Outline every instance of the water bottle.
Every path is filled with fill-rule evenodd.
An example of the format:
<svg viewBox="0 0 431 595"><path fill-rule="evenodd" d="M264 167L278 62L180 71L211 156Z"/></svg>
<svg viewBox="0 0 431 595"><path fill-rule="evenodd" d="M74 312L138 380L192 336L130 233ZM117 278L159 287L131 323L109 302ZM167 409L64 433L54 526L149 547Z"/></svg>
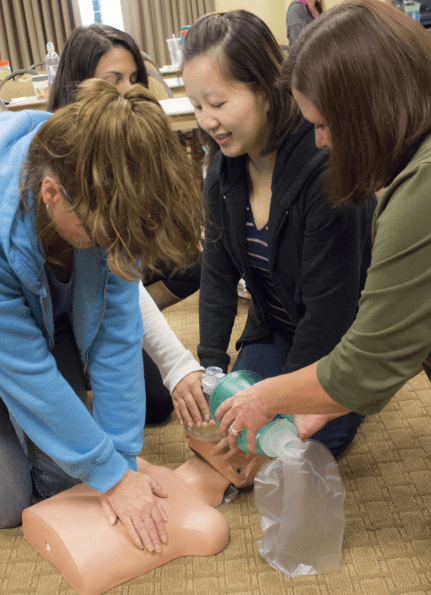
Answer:
<svg viewBox="0 0 431 595"><path fill-rule="evenodd" d="M220 380L227 375L223 372L221 368L215 366L211 366L206 368L205 372L201 378L201 385L203 393L208 404L209 403L212 391L219 380Z"/></svg>
<svg viewBox="0 0 431 595"><path fill-rule="evenodd" d="M46 48L47 46L47 53L45 62L46 64L48 79L48 87L50 88L54 81L58 68L60 61L60 57L55 51L54 46L52 42L48 42Z"/></svg>
<svg viewBox="0 0 431 595"><path fill-rule="evenodd" d="M8 60L2 61L0 59L0 81L6 78L11 74L11 71Z"/></svg>
<svg viewBox="0 0 431 595"><path fill-rule="evenodd" d="M293 416L289 415L276 415L271 421L266 424L258 431L256 439L256 450L259 455L267 455L273 457L279 457L281 450L289 445L292 440L297 434ZM219 379L212 390L209 405L210 413L213 419L215 412L223 401L233 396L239 391L244 390L262 379L258 374L250 371L240 370L226 375L223 378ZM247 430L242 430L238 438L237 443L238 447L244 452L249 453L247 446ZM221 421L215 422L220 425Z"/></svg>

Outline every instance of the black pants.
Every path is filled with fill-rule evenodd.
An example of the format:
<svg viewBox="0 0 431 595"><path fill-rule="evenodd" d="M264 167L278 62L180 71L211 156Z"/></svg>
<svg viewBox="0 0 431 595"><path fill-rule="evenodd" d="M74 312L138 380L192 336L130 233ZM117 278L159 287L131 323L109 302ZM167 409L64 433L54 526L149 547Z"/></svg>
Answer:
<svg viewBox="0 0 431 595"><path fill-rule="evenodd" d="M146 397L146 415L145 424L157 424L165 421L174 410L172 399L168 389L163 384L159 370L156 365L146 352L143 350L144 375L145 379Z"/></svg>

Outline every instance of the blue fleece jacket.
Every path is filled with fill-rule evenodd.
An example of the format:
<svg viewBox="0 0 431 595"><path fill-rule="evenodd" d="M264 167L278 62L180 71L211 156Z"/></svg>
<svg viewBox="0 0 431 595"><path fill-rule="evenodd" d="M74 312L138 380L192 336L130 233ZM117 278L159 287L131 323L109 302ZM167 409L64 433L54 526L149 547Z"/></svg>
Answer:
<svg viewBox="0 0 431 595"><path fill-rule="evenodd" d="M44 267L45 260L38 244L33 213L19 209L19 173L34 135L51 114L33 111L24 111L17 113L1 113L0 122L0 396L28 436L64 470L102 493L120 481L128 468L136 470L136 456L142 448L145 413L145 393L141 345L143 331L138 299L138 284L124 281L109 272L104 256L96 248L74 249L75 281L73 300L72 325L85 370L90 375L94 399L92 417L58 370L52 353L54 329L51 297Z"/></svg>

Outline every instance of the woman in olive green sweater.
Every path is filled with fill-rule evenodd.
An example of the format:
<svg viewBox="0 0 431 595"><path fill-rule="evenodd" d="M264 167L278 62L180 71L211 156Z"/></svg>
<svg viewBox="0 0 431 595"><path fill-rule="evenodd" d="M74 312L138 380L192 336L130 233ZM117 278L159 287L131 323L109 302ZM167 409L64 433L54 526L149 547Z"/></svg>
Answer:
<svg viewBox="0 0 431 595"><path fill-rule="evenodd" d="M302 370L262 381L224 402L217 412L223 434L228 435L231 448L236 447L236 434L243 429L248 430L248 447L254 453L255 435L258 429L278 413L295 414L300 437L306 438L325 425L329 420L352 411L369 415L379 412L420 366L431 351L431 36L421 25L400 11L377 0L351 0L334 7L310 25L292 48L278 83L294 96L305 118L315 125L316 145L330 150L327 181L335 209L347 203L362 204L372 191L386 188L375 214L373 229L373 255L356 320L340 342L329 355Z"/></svg>

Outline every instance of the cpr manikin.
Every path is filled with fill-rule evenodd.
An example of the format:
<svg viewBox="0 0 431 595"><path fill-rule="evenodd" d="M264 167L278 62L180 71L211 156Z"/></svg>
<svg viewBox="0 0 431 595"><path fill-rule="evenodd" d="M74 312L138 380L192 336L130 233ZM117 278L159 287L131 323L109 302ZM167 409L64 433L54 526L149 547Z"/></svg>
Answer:
<svg viewBox="0 0 431 595"><path fill-rule="evenodd" d="M189 438L189 445L196 454L174 471L164 467L154 466L138 458L138 471L148 473L162 486L169 496L162 501L168 517L168 542L163 545L160 553L137 549L120 521L110 526L101 506L99 493L85 484L79 485L26 509L23 514L24 537L41 555L49 561L80 595L98 595L122 583L179 557L192 555L209 556L220 552L228 544L229 532L225 518L215 507L222 503L225 491L231 483L238 487L252 485L257 471L270 457L253 456L240 452L227 461L222 459L227 448L215 455L211 454L215 443L201 440L197 429L194 436ZM216 426L214 436L215 440L222 439Z"/></svg>

